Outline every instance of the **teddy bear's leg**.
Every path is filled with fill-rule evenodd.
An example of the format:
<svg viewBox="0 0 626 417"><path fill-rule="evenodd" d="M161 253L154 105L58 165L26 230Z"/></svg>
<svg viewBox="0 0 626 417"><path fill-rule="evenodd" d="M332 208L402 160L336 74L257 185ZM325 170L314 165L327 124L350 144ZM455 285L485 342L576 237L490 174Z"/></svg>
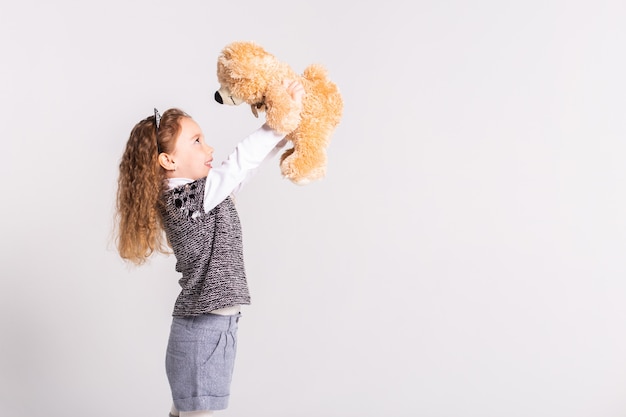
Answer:
<svg viewBox="0 0 626 417"><path fill-rule="evenodd" d="M326 173L326 164L327 160L325 146L326 141L322 138L314 137L307 137L299 130L292 132L289 136L294 146L283 153L280 165L283 176L289 179L296 184L303 185L324 177Z"/></svg>

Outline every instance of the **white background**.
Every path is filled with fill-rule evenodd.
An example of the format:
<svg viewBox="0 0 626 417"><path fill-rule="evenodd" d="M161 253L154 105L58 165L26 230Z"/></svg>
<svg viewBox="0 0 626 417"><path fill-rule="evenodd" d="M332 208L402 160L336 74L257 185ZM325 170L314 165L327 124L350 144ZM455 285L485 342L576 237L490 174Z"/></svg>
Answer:
<svg viewBox="0 0 626 417"><path fill-rule="evenodd" d="M173 257L157 256L146 266L131 269L117 257L111 234L118 164L132 126L157 108L180 107L197 119L220 160L245 136L261 124L246 107L223 107L214 102L216 60L220 50L232 40L254 40L299 72L312 62L324 64L345 98L345 113L330 145L327 178L301 188L280 177L277 160L270 162L238 198L253 305L244 308L230 408L222 416L325 417L403 416L446 417L626 417L626 4L622 1L392 1L241 2L113 0L99 1L3 1L0 7L0 93L1 173L0 414L13 417L82 416L166 416L171 402L163 365L172 308L178 289Z"/></svg>

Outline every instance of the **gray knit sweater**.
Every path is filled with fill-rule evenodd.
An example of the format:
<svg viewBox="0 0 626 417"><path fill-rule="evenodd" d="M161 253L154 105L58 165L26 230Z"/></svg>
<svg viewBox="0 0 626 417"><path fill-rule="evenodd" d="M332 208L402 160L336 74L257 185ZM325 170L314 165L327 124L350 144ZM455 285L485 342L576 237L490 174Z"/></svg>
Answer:
<svg viewBox="0 0 626 417"><path fill-rule="evenodd" d="M166 191L163 196L164 205L161 210L165 232L176 257L176 271L182 273L179 283L182 289L175 303L173 315L179 317L206 314L214 310L236 305L251 304L245 273L243 258L242 237L240 221L232 199L228 197L208 213L204 212L203 199L206 178L198 180Z"/></svg>

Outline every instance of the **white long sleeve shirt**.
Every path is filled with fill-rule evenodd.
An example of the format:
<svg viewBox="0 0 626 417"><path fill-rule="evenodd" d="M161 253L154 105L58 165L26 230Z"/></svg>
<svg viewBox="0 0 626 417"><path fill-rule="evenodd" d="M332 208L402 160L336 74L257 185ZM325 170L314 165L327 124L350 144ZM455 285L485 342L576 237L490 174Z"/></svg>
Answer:
<svg viewBox="0 0 626 417"><path fill-rule="evenodd" d="M204 208L207 213L230 195L236 195L242 187L256 172L259 166L265 161L274 157L285 145L284 134L276 132L267 126L263 125L239 143L229 157L218 166L211 169L208 173L204 196ZM169 189L195 181L188 178L168 178L168 185Z"/></svg>

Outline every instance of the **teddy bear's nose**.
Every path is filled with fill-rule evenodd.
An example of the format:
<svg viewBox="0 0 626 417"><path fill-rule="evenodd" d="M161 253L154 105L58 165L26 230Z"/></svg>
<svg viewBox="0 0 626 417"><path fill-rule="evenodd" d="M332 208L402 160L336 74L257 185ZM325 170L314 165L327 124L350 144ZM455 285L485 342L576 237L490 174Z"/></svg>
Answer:
<svg viewBox="0 0 626 417"><path fill-rule="evenodd" d="M219 92L220 91L216 91L214 97L216 101L220 104L223 104L223 101L221 96Z"/></svg>

